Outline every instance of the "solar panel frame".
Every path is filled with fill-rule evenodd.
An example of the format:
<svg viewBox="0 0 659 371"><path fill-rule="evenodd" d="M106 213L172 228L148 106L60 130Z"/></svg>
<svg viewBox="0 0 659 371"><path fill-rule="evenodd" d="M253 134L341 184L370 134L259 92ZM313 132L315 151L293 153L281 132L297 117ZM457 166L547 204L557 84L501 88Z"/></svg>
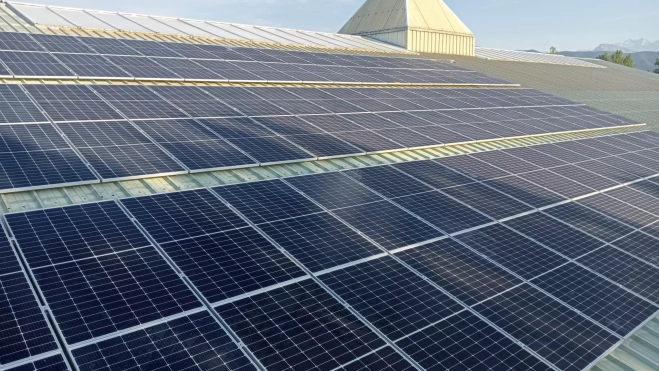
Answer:
<svg viewBox="0 0 659 371"><path fill-rule="evenodd" d="M417 369L413 366L391 347L387 346L340 367L337 371L366 371L370 370L393 371L412 371Z"/></svg>

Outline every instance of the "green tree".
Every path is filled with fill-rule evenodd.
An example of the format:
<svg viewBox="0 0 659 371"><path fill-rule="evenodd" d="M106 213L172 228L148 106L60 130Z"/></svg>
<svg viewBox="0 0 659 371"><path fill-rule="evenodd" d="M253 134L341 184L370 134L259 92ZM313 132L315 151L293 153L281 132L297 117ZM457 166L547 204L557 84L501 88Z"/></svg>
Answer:
<svg viewBox="0 0 659 371"><path fill-rule="evenodd" d="M550 54L558 54L558 51L556 47L552 46L551 48L550 46Z"/></svg>
<svg viewBox="0 0 659 371"><path fill-rule="evenodd" d="M654 71L654 73L659 74L659 59L658 57L655 63L655 67L656 67Z"/></svg>
<svg viewBox="0 0 659 371"><path fill-rule="evenodd" d="M634 62L631 53L626 56L623 54L622 50L618 50L611 54L604 52L596 58L606 61L625 66L630 67L634 67Z"/></svg>

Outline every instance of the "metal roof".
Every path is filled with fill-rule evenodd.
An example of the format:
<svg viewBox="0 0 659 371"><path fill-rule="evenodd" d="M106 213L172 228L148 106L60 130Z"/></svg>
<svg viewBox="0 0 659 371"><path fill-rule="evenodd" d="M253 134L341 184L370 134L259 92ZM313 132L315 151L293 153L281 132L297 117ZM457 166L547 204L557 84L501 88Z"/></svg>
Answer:
<svg viewBox="0 0 659 371"><path fill-rule="evenodd" d="M544 63L550 64L569 65L598 68L605 68L605 67L576 58L563 56L562 55L531 52L517 51L479 47L476 47L476 56L480 58L495 60L502 60L523 62Z"/></svg>
<svg viewBox="0 0 659 371"><path fill-rule="evenodd" d="M405 49L359 36L258 26L251 26L239 24L168 17L61 7L6 1L7 6L13 11L31 24L44 28L52 27L69 28L83 28L88 29L189 36L194 37L209 37L268 43L309 45L321 47L359 49L407 53Z"/></svg>

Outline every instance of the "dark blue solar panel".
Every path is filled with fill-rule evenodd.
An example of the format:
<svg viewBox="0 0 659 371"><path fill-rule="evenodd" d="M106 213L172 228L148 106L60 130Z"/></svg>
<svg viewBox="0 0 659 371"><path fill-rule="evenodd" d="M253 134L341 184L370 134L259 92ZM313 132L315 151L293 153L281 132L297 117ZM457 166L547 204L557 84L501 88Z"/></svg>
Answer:
<svg viewBox="0 0 659 371"><path fill-rule="evenodd" d="M371 370L388 371L411 371L417 369L413 366L398 353L390 347L388 346L379 350L367 355L340 368L336 371L367 371Z"/></svg>
<svg viewBox="0 0 659 371"><path fill-rule="evenodd" d="M48 121L41 111L30 99L18 85L11 85L5 84L0 86L0 123L18 123L41 122L46 122Z"/></svg>
<svg viewBox="0 0 659 371"><path fill-rule="evenodd" d="M108 334L193 309L198 308L201 304L179 276L152 246L103 256L32 269L34 276L56 321L67 343L71 344Z"/></svg>
<svg viewBox="0 0 659 371"><path fill-rule="evenodd" d="M0 275L21 271L21 267L19 263L18 259L14 252L12 245L10 243L3 227L0 224Z"/></svg>
<svg viewBox="0 0 659 371"><path fill-rule="evenodd" d="M459 235L456 239L526 279L530 279L542 274L567 262L568 260L535 242L501 225L493 225L478 230Z"/></svg>
<svg viewBox="0 0 659 371"><path fill-rule="evenodd" d="M637 228L642 228L655 222L659 219L659 217L629 204L603 194L597 194L597 195L579 200L578 203L611 218L615 219L628 225Z"/></svg>
<svg viewBox="0 0 659 371"><path fill-rule="evenodd" d="M505 222L504 224L534 240L572 259L574 259L590 252L604 245L604 242L588 235L542 213L534 213Z"/></svg>
<svg viewBox="0 0 659 371"><path fill-rule="evenodd" d="M376 327L391 339L397 339L421 329L463 309L462 306L429 283L390 257L383 257L339 270L320 276L321 281L331 289Z"/></svg>
<svg viewBox="0 0 659 371"><path fill-rule="evenodd" d="M394 201L411 212L439 228L446 233L453 233L492 222L493 220L481 213L445 195L438 192L428 192L399 198Z"/></svg>
<svg viewBox="0 0 659 371"><path fill-rule="evenodd" d="M363 154L365 153L361 150L343 141L330 134L312 134L308 135L298 135L286 136L285 138L296 144L311 153L320 158L324 157L343 156L349 156Z"/></svg>
<svg viewBox="0 0 659 371"><path fill-rule="evenodd" d="M425 185L402 173L388 166L379 166L346 171L345 174L368 187L385 196L391 198L414 194L433 190L429 186Z"/></svg>
<svg viewBox="0 0 659 371"><path fill-rule="evenodd" d="M456 156L441 158L435 161L462 174L481 181L497 178L510 175L510 173L500 168L482 161L473 156L468 155L466 156Z"/></svg>
<svg viewBox="0 0 659 371"><path fill-rule="evenodd" d="M124 118L86 86L82 85L64 85L60 84L44 85L28 84L25 87L30 94L44 110L55 122L72 121L103 120L123 119ZM95 90L99 87L95 85Z"/></svg>
<svg viewBox="0 0 659 371"><path fill-rule="evenodd" d="M172 174L186 172L182 166L154 144L141 144L139 145L81 148L77 148L83 156L100 176L105 180L157 174Z"/></svg>
<svg viewBox="0 0 659 371"><path fill-rule="evenodd" d="M163 249L209 302L214 303L238 295L270 286L305 275L306 274L278 249L251 227L247 227L226 232L221 232L179 241L161 244Z"/></svg>
<svg viewBox="0 0 659 371"><path fill-rule="evenodd" d="M463 311L457 315L396 342L401 348L423 367L430 370L437 369L454 371L463 370L481 370L485 371L504 370L524 371L528 370L547 371L552 369L532 355L516 343L468 311Z"/></svg>
<svg viewBox="0 0 659 371"><path fill-rule="evenodd" d="M62 355L56 355L50 357L32 362L19 366L7 369L9 371L69 371L70 369L64 359Z"/></svg>
<svg viewBox="0 0 659 371"><path fill-rule="evenodd" d="M20 52L0 51L0 59L7 66L14 76L19 77L37 77L41 76L46 77L75 77L74 73L63 65L49 53Z"/></svg>
<svg viewBox="0 0 659 371"><path fill-rule="evenodd" d="M141 55L141 53L125 44L122 40L118 39L111 38L89 37L81 37L77 39L83 43L90 47L100 54L114 55L118 55L135 56Z"/></svg>
<svg viewBox="0 0 659 371"><path fill-rule="evenodd" d="M443 166L433 161L414 161L392 165L396 168L433 187L438 189L471 183L475 181L453 170Z"/></svg>
<svg viewBox="0 0 659 371"><path fill-rule="evenodd" d="M0 126L0 153L9 152L38 151L61 149L66 149L71 148L51 124L38 124L28 125L22 124L20 125L4 125Z"/></svg>
<svg viewBox="0 0 659 371"><path fill-rule="evenodd" d="M91 54L95 53L94 51L84 44L76 37L56 35L46 34L30 34L30 36L37 40L47 51L54 53L80 53Z"/></svg>
<svg viewBox="0 0 659 371"><path fill-rule="evenodd" d="M496 220L506 218L532 210L532 208L504 194L498 192L480 183L474 183L470 184L442 190L445 193L459 201L491 217Z"/></svg>
<svg viewBox="0 0 659 371"><path fill-rule="evenodd" d="M219 232L247 226L245 222L211 193L206 189L169 193L144 197L121 199L122 203L153 238L156 242L161 243Z"/></svg>
<svg viewBox="0 0 659 371"><path fill-rule="evenodd" d="M419 243L443 236L444 234L423 221L387 201L382 201L335 210L335 214L384 248L391 250Z"/></svg>
<svg viewBox="0 0 659 371"><path fill-rule="evenodd" d="M360 131L332 133L334 136L367 153L375 153L406 149L403 145L397 143L380 135L375 132L366 130Z"/></svg>
<svg viewBox="0 0 659 371"><path fill-rule="evenodd" d="M622 336L626 336L651 317L659 310L657 306L649 303L591 272L573 263L568 264L531 281L537 286Z"/></svg>
<svg viewBox="0 0 659 371"><path fill-rule="evenodd" d="M659 240L649 234L646 234L640 231L637 231L618 240L612 243L612 245L649 263L659 266L659 254L656 253L659 251ZM645 229L642 231L648 231L648 233L653 233Z"/></svg>
<svg viewBox="0 0 659 371"><path fill-rule="evenodd" d="M72 54L56 54L57 58L77 75L80 77L103 77L132 78L133 76L106 59L105 57L98 55Z"/></svg>
<svg viewBox="0 0 659 371"><path fill-rule="evenodd" d="M112 201L105 202L11 214L6 215L6 219L21 250L30 267L36 268L128 250L149 246L149 242L116 203Z"/></svg>
<svg viewBox="0 0 659 371"><path fill-rule="evenodd" d="M136 56L109 56L105 56L109 61L126 71L131 75L137 78L160 79L181 79L183 78L174 72L160 65L153 59Z"/></svg>
<svg viewBox="0 0 659 371"><path fill-rule="evenodd" d="M217 370L256 371L257 369L241 351L212 316L207 311L201 312L133 332L73 350L73 358L81 371L194 370Z"/></svg>
<svg viewBox="0 0 659 371"><path fill-rule="evenodd" d="M318 271L354 261L382 253L384 252L334 217L326 213L321 213L264 224L258 227L282 247L292 254L299 261L312 271Z"/></svg>
<svg viewBox="0 0 659 371"><path fill-rule="evenodd" d="M495 179L484 182L486 185L525 203L533 207L538 208L547 206L568 200L567 198L551 191L551 190L523 179L517 176L509 176Z"/></svg>
<svg viewBox="0 0 659 371"><path fill-rule="evenodd" d="M524 284L474 307L474 309L529 348L542 356L561 370L570 371L583 370L605 353L620 339L531 286Z"/></svg>
<svg viewBox="0 0 659 371"><path fill-rule="evenodd" d="M73 150L67 149L60 150L6 153L0 153L0 189L25 188L67 183L94 182L99 181L96 177L77 155Z"/></svg>
<svg viewBox="0 0 659 371"><path fill-rule="evenodd" d="M79 148L88 147L101 147L131 145L148 144L152 143L145 135L129 122L125 121L107 121L103 122L75 123L61 123L56 126L64 133L74 146Z"/></svg>
<svg viewBox="0 0 659 371"><path fill-rule="evenodd" d="M250 165L257 165L256 161L252 159L223 140L212 140L210 141L182 142L172 143L161 143L163 147L190 170L204 170L242 167Z"/></svg>
<svg viewBox="0 0 659 371"><path fill-rule="evenodd" d="M265 367L272 370L327 371L331 370L367 354L387 344L320 286L311 280L300 282L215 308L222 317Z"/></svg>
<svg viewBox="0 0 659 371"><path fill-rule="evenodd" d="M23 272L0 275L0 326L2 337L0 344L0 366L26 358L58 349L55 339L31 288Z"/></svg>
<svg viewBox="0 0 659 371"><path fill-rule="evenodd" d="M323 210L312 202L283 182L279 180L270 180L272 181L255 182L219 187L213 189L229 203L249 219L256 224L320 212Z"/></svg>
<svg viewBox="0 0 659 371"><path fill-rule="evenodd" d="M43 48L36 42L32 38L33 35L27 33L7 32L0 32L0 50L25 51L43 51Z"/></svg>
<svg viewBox="0 0 659 371"><path fill-rule="evenodd" d="M274 163L291 161L312 160L316 157L283 138L271 136L272 137L259 137L245 138L229 139L229 141L255 159L261 164L270 164Z"/></svg>
<svg viewBox="0 0 659 371"><path fill-rule="evenodd" d="M199 81L210 80L222 80L222 77L218 74L196 63L192 60L180 58L151 58L151 60L176 74L177 75L187 80L195 80Z"/></svg>
<svg viewBox="0 0 659 371"><path fill-rule="evenodd" d="M286 181L322 205L329 209L333 209L358 205L382 200L381 197L341 173L324 173L308 176L287 178Z"/></svg>
<svg viewBox="0 0 659 371"><path fill-rule="evenodd" d="M616 240L634 231L633 228L607 216L585 207L576 203L568 203L545 210L546 213L607 242Z"/></svg>

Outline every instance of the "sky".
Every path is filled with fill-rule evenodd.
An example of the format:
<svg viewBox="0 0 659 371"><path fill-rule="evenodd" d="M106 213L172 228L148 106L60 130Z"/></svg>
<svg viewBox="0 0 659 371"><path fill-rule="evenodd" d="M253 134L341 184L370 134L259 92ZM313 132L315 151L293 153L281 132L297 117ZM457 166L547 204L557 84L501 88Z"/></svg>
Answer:
<svg viewBox="0 0 659 371"><path fill-rule="evenodd" d="M554 46L563 51L590 50L603 43L612 43L626 40L644 38L654 41L659 40L659 1L655 0L498 0L444 0L472 31L476 36L478 46L519 50L534 49L544 51ZM115 0L111 2L96 0L26 0L26 2L104 10L261 25L331 32L335 32L349 19L365 0Z"/></svg>

